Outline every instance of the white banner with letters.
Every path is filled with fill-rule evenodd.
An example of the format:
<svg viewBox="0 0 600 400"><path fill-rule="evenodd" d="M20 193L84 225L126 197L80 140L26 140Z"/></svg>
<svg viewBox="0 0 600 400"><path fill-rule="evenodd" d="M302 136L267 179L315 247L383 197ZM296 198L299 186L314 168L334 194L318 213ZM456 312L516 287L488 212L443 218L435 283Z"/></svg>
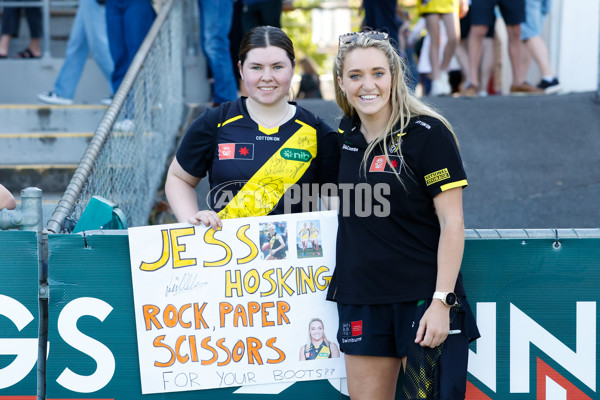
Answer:
<svg viewBox="0 0 600 400"><path fill-rule="evenodd" d="M185 224L137 227L128 229L140 371L143 394L345 377L344 362L336 338L338 319L335 303L325 301L325 296L335 264L337 217L334 211L224 220L221 231Z"/></svg>

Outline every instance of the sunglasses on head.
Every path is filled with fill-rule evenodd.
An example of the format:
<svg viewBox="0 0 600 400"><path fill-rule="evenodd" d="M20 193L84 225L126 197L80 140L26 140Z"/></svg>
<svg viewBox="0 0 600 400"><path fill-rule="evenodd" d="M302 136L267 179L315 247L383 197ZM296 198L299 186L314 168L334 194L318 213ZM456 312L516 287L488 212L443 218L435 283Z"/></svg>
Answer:
<svg viewBox="0 0 600 400"><path fill-rule="evenodd" d="M367 31L363 32L354 32L343 34L339 36L339 44L346 44L357 41L358 37L363 35L370 39L377 40L388 40L388 33L377 31Z"/></svg>

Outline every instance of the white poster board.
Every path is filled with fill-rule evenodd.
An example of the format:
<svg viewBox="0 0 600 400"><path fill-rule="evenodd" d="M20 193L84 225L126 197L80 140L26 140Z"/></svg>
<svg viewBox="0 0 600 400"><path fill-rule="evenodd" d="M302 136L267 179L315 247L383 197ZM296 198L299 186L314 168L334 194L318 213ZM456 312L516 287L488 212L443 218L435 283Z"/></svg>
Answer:
<svg viewBox="0 0 600 400"><path fill-rule="evenodd" d="M335 303L326 301L325 296L334 269L337 217L334 211L224 220L220 231L184 224L138 227L128 229L142 393L156 393L345 377L344 362L336 338L338 319ZM313 328L313 340L320 344L319 329L324 339L317 348L310 346L309 325Z"/></svg>

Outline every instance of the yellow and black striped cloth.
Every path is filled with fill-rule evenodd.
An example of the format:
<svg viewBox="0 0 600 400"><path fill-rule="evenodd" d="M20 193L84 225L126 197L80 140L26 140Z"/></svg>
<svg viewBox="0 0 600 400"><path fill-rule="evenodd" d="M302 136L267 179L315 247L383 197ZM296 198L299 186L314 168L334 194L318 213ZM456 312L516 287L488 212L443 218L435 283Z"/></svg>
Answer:
<svg viewBox="0 0 600 400"><path fill-rule="evenodd" d="M403 384L403 399L415 399L438 400L440 396L439 370L438 361L442 352L441 345L435 348L423 347L414 342L409 345Z"/></svg>

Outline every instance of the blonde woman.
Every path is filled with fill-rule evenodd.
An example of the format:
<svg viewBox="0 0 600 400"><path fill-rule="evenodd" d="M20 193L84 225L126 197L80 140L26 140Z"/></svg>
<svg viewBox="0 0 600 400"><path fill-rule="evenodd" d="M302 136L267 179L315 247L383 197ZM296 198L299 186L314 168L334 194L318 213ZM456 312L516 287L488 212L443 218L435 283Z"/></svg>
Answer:
<svg viewBox="0 0 600 400"><path fill-rule="evenodd" d="M327 340L324 330L324 325L322 320L318 318L314 318L310 320L308 327L308 343L300 347L300 353L299 357L300 361L333 358L339 358L340 354L338 346L334 343Z"/></svg>
<svg viewBox="0 0 600 400"><path fill-rule="evenodd" d="M345 357L350 397L354 400L394 399L398 374L404 370L403 398L465 399L468 343L480 336L463 287L460 269L464 246L464 227L462 207L462 191L467 183L455 136L447 120L415 97L406 87L403 63L388 41L387 34L379 32L342 34L334 66L337 103L345 114L338 129L341 150L339 184L358 189L340 191L340 204L349 206L339 214L336 265L327 298L337 302L339 317L338 340ZM383 199L356 196L365 185L384 186ZM440 379L432 380L418 372L424 369ZM365 213L365 204L370 204L380 212Z"/></svg>

